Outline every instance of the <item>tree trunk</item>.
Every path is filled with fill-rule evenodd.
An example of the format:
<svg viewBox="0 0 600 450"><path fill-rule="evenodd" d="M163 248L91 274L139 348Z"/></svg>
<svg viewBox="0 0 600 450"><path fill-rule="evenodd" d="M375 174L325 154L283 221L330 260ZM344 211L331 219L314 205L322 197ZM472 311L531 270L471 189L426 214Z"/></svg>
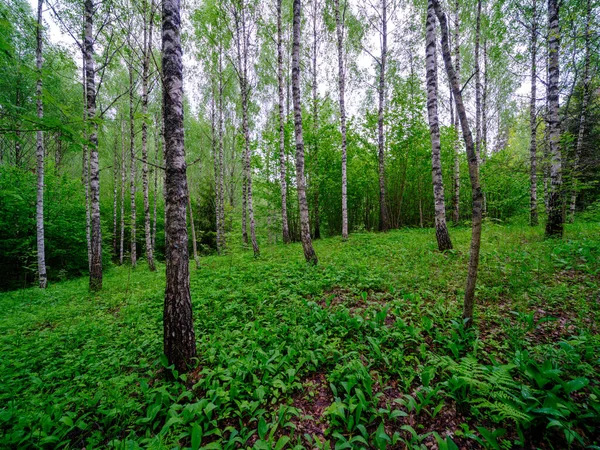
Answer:
<svg viewBox="0 0 600 450"><path fill-rule="evenodd" d="M481 16L482 0L478 0L477 3L476 24L475 37L475 52L474 57L475 75L475 94L476 112L475 116L476 138L475 147L478 160L480 164L482 159L481 154L481 92L480 59L480 46Z"/></svg>
<svg viewBox="0 0 600 450"><path fill-rule="evenodd" d="M591 91L590 86L591 82L590 71L590 39L591 41L590 24L592 15L591 10L591 1L587 0L586 5L585 43L585 55L583 81L583 95L579 120L579 127L574 160L573 165L573 172L572 189L570 194L569 215L569 222L572 223L574 219L576 205L578 174L582 148L585 134L586 116Z"/></svg>
<svg viewBox="0 0 600 450"><path fill-rule="evenodd" d="M536 0L532 0L532 15L530 43L531 61L531 86L530 109L530 226L537 226L539 222L538 218L537 203L537 129L536 88L537 40L537 19Z"/></svg>
<svg viewBox="0 0 600 450"><path fill-rule="evenodd" d="M453 221L455 225L458 225L460 218L460 162L459 158L460 152L460 143L459 120L458 114L457 112L453 125L455 129L456 137L454 144L454 174L453 211ZM460 33L459 10L459 0L455 0L454 21L454 43L455 65L455 72L458 84L460 84ZM452 83L450 79L450 90L452 93Z"/></svg>
<svg viewBox="0 0 600 450"><path fill-rule="evenodd" d="M301 238L305 259L310 264L316 265L318 262L317 256L313 248L310 233L309 214L306 193L306 185L304 171L304 145L302 131L302 115L300 85L300 50L301 28L301 0L293 0L293 36L292 59L292 87L295 131L296 149L296 171L298 198L300 214Z"/></svg>
<svg viewBox="0 0 600 450"><path fill-rule="evenodd" d="M312 152L313 170L316 175L318 168L319 135L318 98L318 87L317 74L318 70L317 63L318 44L317 25L319 14L319 0L312 0L313 7L312 20L313 30L312 53L312 95L313 117L313 150ZM313 224L314 232L313 239L320 239L319 201L319 186L318 177L314 176L313 190L314 194L313 205L313 215L314 219ZM342 178L344 178L344 167L342 170Z"/></svg>
<svg viewBox="0 0 600 450"><path fill-rule="evenodd" d="M219 229L220 242L219 246L220 252L224 252L226 247L224 206L225 202L224 189L224 129L223 114L224 110L223 93L223 75L222 58L223 50L220 46L219 51L219 133L218 172L218 211L219 219L218 223ZM247 243L247 234L246 239L245 243Z"/></svg>
<svg viewBox="0 0 600 450"><path fill-rule="evenodd" d="M472 233L470 247L470 255L463 310L463 317L466 321L469 327L473 321L474 298L479 259L482 218L482 201L483 197L479 180L478 160L464 104L460 85L452 64L449 43L448 28L446 17L443 13L438 0L431 0L441 26L442 40L442 53L448 77L451 81L457 114L460 120L467 154L472 192Z"/></svg>
<svg viewBox="0 0 600 450"><path fill-rule="evenodd" d="M102 259L100 209L100 198L98 148L97 129L97 123L95 123L96 109L96 98L93 41L93 16L94 6L92 0L85 0L85 45L86 63L85 67L86 73L87 115L88 123L92 124L90 128L90 132L88 141L90 150L90 183L91 205L91 266L89 286L91 290L98 290L102 288Z"/></svg>
<svg viewBox="0 0 600 450"><path fill-rule="evenodd" d="M487 152L487 137L488 133L487 126L487 109L488 87L488 68L487 70L488 62L488 44L487 39L484 35L483 46L483 81L481 97L482 98L481 115L482 126L481 149L481 154L482 162L486 162ZM485 199L485 192L484 197Z"/></svg>
<svg viewBox="0 0 600 450"><path fill-rule="evenodd" d="M430 129L430 134L432 149L432 178L434 198L435 220L435 224L436 236L439 250L444 251L452 249L452 244L446 223L444 192L443 182L442 178L440 132L438 119L437 90L437 83L436 38L435 28L436 24L433 6L430 0L428 4L426 31L426 71L427 93L427 106Z"/></svg>
<svg viewBox="0 0 600 450"><path fill-rule="evenodd" d="M342 142L342 235L342 240L348 240L348 220L347 197L347 147L346 124L345 101L345 81L343 51L343 29L344 25L340 16L340 9L339 0L334 0L337 40L338 64L339 100L340 114L340 127ZM380 164L383 164L383 154L380 146L380 153L379 157ZM380 175L382 174L380 166ZM380 180L380 188L381 186L381 178Z"/></svg>
<svg viewBox="0 0 600 450"><path fill-rule="evenodd" d="M389 222L385 194L385 171L384 156L385 152L384 129L385 86L385 77L387 53L387 0L381 0L382 9L381 50L380 68L378 92L379 99L378 114L378 153L379 175L380 217L380 231L388 232L389 226Z"/></svg>
<svg viewBox="0 0 600 450"><path fill-rule="evenodd" d="M559 92L559 54L560 44L559 11L558 0L548 0L548 69L549 73L548 90L548 114L547 121L550 152L550 177L551 183L548 195L548 215L545 233L547 237L563 237L563 216L562 169L560 141Z"/></svg>
<svg viewBox="0 0 600 450"><path fill-rule="evenodd" d="M196 355L196 346L192 312L189 272L188 238L186 222L186 207L188 196L184 142L182 51L180 36L180 0L162 0L162 49L164 124L164 135L166 151L165 165L166 169L166 286L163 317L164 325L164 352L169 363L174 365L179 372L184 372L192 365L192 360Z"/></svg>
<svg viewBox="0 0 600 450"><path fill-rule="evenodd" d="M125 165L126 157L124 135L124 120L122 116L120 117L121 139L121 174L120 211L120 235L119 258L119 264L123 265L124 257L124 248L125 226L125 201L126 179L126 163Z"/></svg>
<svg viewBox="0 0 600 450"><path fill-rule="evenodd" d="M36 213L37 249L38 271L39 286L44 290L47 286L47 278L45 258L44 217L44 159L45 155L43 139L43 131L37 130L37 147L36 151L37 161L37 190ZM43 0L38 0L38 13L36 33L37 37L36 60L36 68L38 73L36 93L37 95L37 116L41 123L44 116L43 110L42 89L42 66L43 62L42 49L43 40L42 31L42 16Z"/></svg>
<svg viewBox="0 0 600 450"><path fill-rule="evenodd" d="M84 186L86 215L86 239L88 259L88 268L91 274L92 249L91 244L91 225L90 196L89 155L88 148L89 144L88 140L87 119L88 112L87 101L86 65L86 51L84 46L82 53L82 72L83 102L84 106L83 117L83 140L82 165L82 182Z"/></svg>
<svg viewBox="0 0 600 450"><path fill-rule="evenodd" d="M118 233L118 186L119 164L118 156L117 152L118 148L118 136L115 132L115 139L113 165L113 222L112 245L113 259L115 261L118 256L117 233Z"/></svg>
<svg viewBox="0 0 600 450"><path fill-rule="evenodd" d="M281 187L282 221L282 226L283 242L286 244L290 243L290 238L287 211L287 185L286 174L287 170L286 165L285 142L284 121L284 95L283 66L282 20L282 0L277 0L277 41L278 65L277 69L278 83L279 133L280 180Z"/></svg>
<svg viewBox="0 0 600 450"><path fill-rule="evenodd" d="M142 123L142 162L143 166L142 170L144 213L144 220L145 242L147 263L150 271L156 270L154 261L151 230L149 197L148 162L147 141L148 127L147 123L148 105L148 86L150 55L152 48L153 11L150 12L150 20L148 21L147 17L148 13L147 0L144 0L144 17L143 46L144 50L142 74L142 112L143 116Z"/></svg>
<svg viewBox="0 0 600 450"><path fill-rule="evenodd" d="M154 158L155 166L153 170L154 179L153 198L153 212L152 235L152 242L153 256L156 249L156 243L157 221L157 210L158 188L158 177L159 155L159 148L161 148L158 129L155 126L155 156Z"/></svg>
<svg viewBox="0 0 600 450"><path fill-rule="evenodd" d="M199 268L199 260L197 250L197 244L195 227L192 204L191 200L191 196L192 195L188 194L188 203L190 223L192 235L192 240L193 256L195 263L196 270L200 269Z"/></svg>
<svg viewBox="0 0 600 450"><path fill-rule="evenodd" d="M244 1L242 0L240 4L240 8L239 17L236 24L238 63L238 72L241 92L242 112L242 133L244 137L244 152L243 159L245 178L245 187L243 223L243 232L246 227L246 220L250 221L250 237L255 258L261 255L257 244L253 204L250 139L248 120L249 86L247 70L247 63L249 47L249 38L246 26L246 7ZM247 243L247 230L244 239L244 243Z"/></svg>
<svg viewBox="0 0 600 450"><path fill-rule="evenodd" d="M222 254L221 242L220 211L220 199L219 188L220 184L219 179L219 151L216 134L216 119L215 90L213 85L211 100L211 138L213 161L214 190L215 198L215 216L216 238L217 253Z"/></svg>
<svg viewBox="0 0 600 450"><path fill-rule="evenodd" d="M135 200L136 192L136 166L135 147L134 96L133 63L133 61L130 61L129 72L129 116L130 138L130 200L131 218L130 241L131 251L130 255L132 267L136 267L137 260L136 243L136 223L137 219L136 214L136 204Z"/></svg>

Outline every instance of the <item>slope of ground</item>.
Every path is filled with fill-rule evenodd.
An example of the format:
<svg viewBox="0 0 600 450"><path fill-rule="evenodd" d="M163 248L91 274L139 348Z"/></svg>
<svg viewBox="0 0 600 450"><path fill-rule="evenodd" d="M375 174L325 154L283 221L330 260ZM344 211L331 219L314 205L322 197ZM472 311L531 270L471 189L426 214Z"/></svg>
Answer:
<svg viewBox="0 0 600 450"><path fill-rule="evenodd" d="M600 445L600 332L600 241L597 224L568 225L564 241L543 241L541 228L485 224L474 330L466 330L460 320L470 233L468 229L451 229L456 250L443 254L436 251L433 230L404 230L381 234L353 234L347 243L335 238L316 241L319 267L305 265L299 244L264 248L260 260L241 250L225 256L203 258L201 270L190 272L199 359L197 369L173 382L165 379L170 370L161 357L164 266L149 274L145 266L112 268L106 272L103 292L90 295L85 279L63 282L44 290L30 289L0 294L0 447L87 448L299 448L560 448Z"/></svg>

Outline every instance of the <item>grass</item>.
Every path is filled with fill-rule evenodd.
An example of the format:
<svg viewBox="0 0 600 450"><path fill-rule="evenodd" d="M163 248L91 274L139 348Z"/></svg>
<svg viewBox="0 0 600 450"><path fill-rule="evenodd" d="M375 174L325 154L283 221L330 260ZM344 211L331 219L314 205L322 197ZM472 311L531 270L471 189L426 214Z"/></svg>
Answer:
<svg viewBox="0 0 600 450"><path fill-rule="evenodd" d="M61 282L43 291L35 288L0 294L0 447L59 448L257 448L441 448L575 448L600 445L600 351L599 324L600 241L596 224L568 225L564 241L543 241L541 228L485 224L477 296L475 329L465 329L460 319L470 233L467 229L451 229L456 250L443 254L436 251L433 230L404 230L381 234L353 234L347 243L336 237L315 242L320 266L310 267L303 262L300 244L264 248L260 260L239 249L226 256L202 258L202 269L190 272L198 353L198 368L186 375L174 372L177 382L169 381L162 351L162 306L164 291L164 265L151 274L145 268L116 267L106 271L102 293L89 294L86 279Z"/></svg>

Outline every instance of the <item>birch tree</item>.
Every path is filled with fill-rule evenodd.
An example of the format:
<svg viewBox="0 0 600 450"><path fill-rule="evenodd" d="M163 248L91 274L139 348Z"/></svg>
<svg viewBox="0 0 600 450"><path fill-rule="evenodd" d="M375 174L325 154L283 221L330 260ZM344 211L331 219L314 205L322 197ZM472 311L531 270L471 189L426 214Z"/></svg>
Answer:
<svg viewBox="0 0 600 450"><path fill-rule="evenodd" d="M38 130L36 135L37 141L36 153L37 159L37 192L36 211L37 249L38 271L39 287L45 289L47 285L47 278L45 258L44 216L44 160L45 156L43 131ZM38 0L36 39L37 43L36 50L36 58L37 80L36 86L37 106L37 116L41 123L44 117L42 92L43 40L43 27L42 20L43 0Z"/></svg>
<svg viewBox="0 0 600 450"><path fill-rule="evenodd" d="M296 171L297 187L300 215L301 238L305 259L310 264L316 265L319 261L313 248L310 233L309 215L308 206L306 195L306 184L304 170L304 145L302 129L302 113L300 83L300 51L301 29L301 0L293 0L293 34L292 57L292 91L295 129L296 153Z"/></svg>
<svg viewBox="0 0 600 450"><path fill-rule="evenodd" d="M461 87L455 72L451 58L448 26L446 17L441 8L439 0L430 0L434 9L441 28L441 37L442 52L447 74L451 82L457 114L460 120L469 166L469 172L472 194L472 230L469 262L463 309L463 317L469 326L473 321L473 315L476 283L478 270L481 236L483 196L479 180L479 174L478 159L463 100Z"/></svg>
<svg viewBox="0 0 600 450"><path fill-rule="evenodd" d="M559 9L558 0L548 0L548 78L547 99L548 105L547 120L550 162L550 183L548 195L548 214L545 231L546 237L563 237L563 219L562 164L560 144L561 128L561 122L559 112L559 62L560 42Z"/></svg>
<svg viewBox="0 0 600 450"><path fill-rule="evenodd" d="M164 327L164 352L169 363L181 372L187 371L196 355L196 345L193 321L190 289L189 270L188 238L186 222L186 210L188 195L184 141L183 118L183 70L180 31L181 21L179 0L162 0L162 56L165 157L166 175L165 179L166 195L166 286L163 317Z"/></svg>
<svg viewBox="0 0 600 450"><path fill-rule="evenodd" d="M427 94L427 105L432 152L432 179L434 196L435 216L435 228L439 251L444 251L452 249L452 242L447 228L445 211L444 190L442 177L440 133L438 115L438 99L436 48L435 15L433 4L429 0L427 11L426 36L426 72Z"/></svg>

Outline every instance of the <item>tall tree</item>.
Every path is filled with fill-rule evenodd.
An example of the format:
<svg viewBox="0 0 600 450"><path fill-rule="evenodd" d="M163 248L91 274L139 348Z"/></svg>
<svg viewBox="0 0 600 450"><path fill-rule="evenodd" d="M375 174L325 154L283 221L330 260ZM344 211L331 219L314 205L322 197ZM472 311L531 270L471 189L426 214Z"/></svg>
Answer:
<svg viewBox="0 0 600 450"><path fill-rule="evenodd" d="M572 188L570 196L569 213L569 221L573 223L575 213L577 194L577 180L581 155L586 127L586 116L591 93L590 53L591 41L591 23L592 17L591 0L586 0L586 7L585 38L585 48L583 82L583 94L579 119L579 125L573 165L573 173Z"/></svg>
<svg viewBox="0 0 600 450"><path fill-rule="evenodd" d="M293 0L293 34L292 57L292 89L296 147L296 169L297 187L300 215L301 239L305 258L308 263L316 265L319 261L313 248L310 233L309 215L308 206L306 195L306 184L304 170L304 144L302 130L302 113L300 83L300 51L301 29L301 0Z"/></svg>
<svg viewBox="0 0 600 450"><path fill-rule="evenodd" d="M380 231L387 231L389 228L389 220L386 201L385 184L385 149L384 118L386 83L387 43L387 22L388 24L387 12L388 0L381 0L381 54L379 64L378 107L378 153L379 175L380 224Z"/></svg>
<svg viewBox="0 0 600 450"><path fill-rule="evenodd" d="M457 114L460 120L468 161L472 195L472 231L470 247L470 254L466 287L463 308L463 318L467 320L468 325L472 324L475 295L475 289L478 271L481 236L483 196L479 180L479 173L478 160L463 100L461 87L452 63L450 50L448 24L440 5L439 0L431 0L441 28L441 41L443 58L448 77L451 81L452 88Z"/></svg>
<svg viewBox="0 0 600 450"><path fill-rule="evenodd" d="M43 133L40 128L37 132L37 147L36 151L37 161L37 190L36 213L37 245L38 274L39 284L40 288L44 289L47 285L47 278L45 258L44 217L44 161L45 153L44 148ZM42 81L43 49L42 18L43 0L38 0L38 10L36 35L37 39L36 56L37 82L36 92L37 96L37 116L41 123L44 117L42 93Z"/></svg>
<svg viewBox="0 0 600 450"><path fill-rule="evenodd" d="M478 0L477 3L476 24L475 35L475 48L474 61L475 71L474 75L475 79L475 94L476 112L475 117L476 139L475 145L476 149L476 153L480 163L482 159L481 151L482 153L481 144L482 137L481 128L481 81L480 58L481 23L482 0Z"/></svg>
<svg viewBox="0 0 600 450"><path fill-rule="evenodd" d="M137 253L136 224L137 220L136 201L136 166L135 143L135 124L134 93L135 86L134 77L133 56L129 63L128 67L129 77L129 138L130 160L130 216L131 220L130 227L130 244L131 248L130 255L132 267L136 267L137 261Z"/></svg>
<svg viewBox="0 0 600 450"><path fill-rule="evenodd" d="M440 130L439 128L437 96L438 94L436 50L435 13L433 8L433 4L429 0L427 11L426 36L426 71L427 93L427 105L432 151L432 179L434 196L435 218L435 224L436 236L439 250L444 251L452 249L452 242L447 228L445 211L444 190L442 177L441 158Z"/></svg>
<svg viewBox="0 0 600 450"><path fill-rule="evenodd" d="M285 123L284 112L284 94L283 65L283 48L282 17L282 0L276 0L277 18L277 67L278 89L279 136L280 180L281 188L282 230L283 240L286 244L290 242L287 207L287 183L286 176L287 169L285 149L285 134L284 127Z"/></svg>
<svg viewBox="0 0 600 450"><path fill-rule="evenodd" d="M530 32L531 75L530 117L530 226L538 226L537 195L537 120L536 97L537 93L536 89L537 81L537 5L536 0L532 0L532 4Z"/></svg>
<svg viewBox="0 0 600 450"><path fill-rule="evenodd" d="M340 4L339 0L334 0L337 41L338 65L339 98L340 118L340 123L342 154L342 237L344 240L348 239L348 218L347 195L347 148L346 123L345 100L345 84L344 61L343 50L344 28L343 16L340 13ZM382 161L382 154L380 154L380 164Z"/></svg>
<svg viewBox="0 0 600 450"><path fill-rule="evenodd" d="M164 352L169 363L174 365L179 372L187 371L197 353L193 321L190 289L189 270L188 238L186 222L186 210L188 195L184 142L183 79L182 51L180 33L180 0L162 0L162 55L165 155L166 179L166 286L163 317L164 327Z"/></svg>
<svg viewBox="0 0 600 450"><path fill-rule="evenodd" d="M102 286L102 252L100 210L100 183L99 178L100 172L98 156L98 146L96 114L96 96L95 75L93 22L94 6L93 0L85 0L85 42L84 46L85 56L87 121L88 125L88 141L90 157L90 172L91 216L91 265L89 286L91 290L100 290Z"/></svg>
<svg viewBox="0 0 600 450"><path fill-rule="evenodd" d="M319 134L318 132L319 128L318 73L318 63L317 65L319 42L318 31L320 0L312 0L312 53L311 57L312 61L311 67L312 71L312 83L311 81L312 95L313 123L312 132L313 132L312 165L312 170L316 173L318 170ZM319 198L319 189L318 176L313 181L314 186L313 190L314 194L313 203L313 217L314 239L320 239ZM342 179L345 176L343 167Z"/></svg>
<svg viewBox="0 0 600 450"><path fill-rule="evenodd" d="M453 178L454 188L452 205L453 203L453 220L455 225L459 224L460 216L460 159L459 161L460 148L459 117L457 113L455 116L453 125L455 130L456 136L454 144L454 165ZM455 73L458 83L461 84L460 75L460 67L461 63L460 58L460 35L459 0L455 0L454 7L454 44L455 66ZM452 99L453 99L452 88L450 80L450 90Z"/></svg>
<svg viewBox="0 0 600 450"><path fill-rule="evenodd" d="M125 150L124 127L124 119L121 115L119 120L120 124L121 157L121 174L120 197L120 234L119 257L119 264L123 265L124 255L125 220L125 201L126 179L126 154Z"/></svg>
<svg viewBox="0 0 600 450"><path fill-rule="evenodd" d="M548 0L548 92L547 96L548 105L547 120L550 160L550 185L548 195L548 214L545 232L546 237L563 237L563 213L562 170L561 151L560 146L561 124L559 112L559 59L560 43L559 10L558 0Z"/></svg>
<svg viewBox="0 0 600 450"><path fill-rule="evenodd" d="M250 87L248 75L248 62L250 47L250 24L247 23L248 19L249 7L246 5L245 0L240 0L239 4L240 8L233 8L235 24L238 66L237 71L240 85L242 109L242 132L244 139L243 166L244 168L245 204L243 220L244 226L246 215L250 223L250 235L254 256L258 257L260 253L256 237L256 230L254 214L253 199L251 161L250 136L248 112L249 104ZM247 244L247 235L243 241Z"/></svg>
<svg viewBox="0 0 600 450"><path fill-rule="evenodd" d="M148 171L149 173L147 144L148 138L148 100L150 60L152 48L152 40L154 16L154 8L153 3L148 9L148 0L143 0L143 50L142 73L142 163L143 198L144 206L144 226L145 236L146 258L150 272L156 270L154 261L150 217L149 188Z"/></svg>

